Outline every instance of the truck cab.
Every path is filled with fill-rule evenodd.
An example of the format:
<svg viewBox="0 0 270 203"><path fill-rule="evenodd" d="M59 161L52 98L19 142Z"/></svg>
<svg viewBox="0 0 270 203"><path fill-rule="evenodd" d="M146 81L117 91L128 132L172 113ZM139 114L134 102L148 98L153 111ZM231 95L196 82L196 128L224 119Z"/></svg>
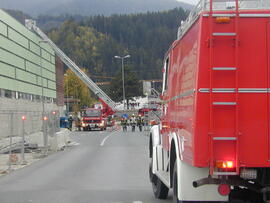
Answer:
<svg viewBox="0 0 270 203"><path fill-rule="evenodd" d="M102 115L102 111L101 109L93 108L88 108L84 110L82 116L82 123L81 125L84 131L99 130L104 131L102 130L106 130L107 124L106 120Z"/></svg>

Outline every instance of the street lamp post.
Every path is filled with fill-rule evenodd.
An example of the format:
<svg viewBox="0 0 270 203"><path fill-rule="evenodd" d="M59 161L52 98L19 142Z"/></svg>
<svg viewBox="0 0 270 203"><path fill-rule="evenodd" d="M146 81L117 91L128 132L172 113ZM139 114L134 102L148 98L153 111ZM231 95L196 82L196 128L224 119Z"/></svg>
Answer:
<svg viewBox="0 0 270 203"><path fill-rule="evenodd" d="M124 111L125 109L125 85L124 70L124 60L125 58L129 58L132 56L129 55L124 56L120 57L122 56L115 56L115 58L120 59L121 59L122 65L122 79L123 93L123 99Z"/></svg>

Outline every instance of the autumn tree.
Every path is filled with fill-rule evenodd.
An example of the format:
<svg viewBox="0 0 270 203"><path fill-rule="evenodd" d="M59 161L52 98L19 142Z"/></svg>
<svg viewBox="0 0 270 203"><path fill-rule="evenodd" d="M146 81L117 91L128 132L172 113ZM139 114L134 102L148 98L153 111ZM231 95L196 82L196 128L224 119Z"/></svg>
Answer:
<svg viewBox="0 0 270 203"><path fill-rule="evenodd" d="M96 102L96 98L93 97L91 93L89 88L69 69L68 69L65 74L64 80L65 96L65 97L70 98L72 98L80 100L79 104L77 106L76 103L73 107L73 111L80 111L82 108L91 106ZM86 69L81 69L86 73L87 73Z"/></svg>

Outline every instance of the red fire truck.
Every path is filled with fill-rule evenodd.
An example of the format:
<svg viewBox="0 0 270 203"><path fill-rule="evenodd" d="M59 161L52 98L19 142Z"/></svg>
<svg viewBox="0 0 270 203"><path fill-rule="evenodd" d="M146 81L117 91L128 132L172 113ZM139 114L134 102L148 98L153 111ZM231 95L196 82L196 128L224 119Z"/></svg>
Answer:
<svg viewBox="0 0 270 203"><path fill-rule="evenodd" d="M162 99L163 103L163 113L160 125L156 125L151 128L149 147L151 161L150 162L149 173L155 196L161 199L167 198L169 188L173 188L173 196L174 202L226 202L232 199L257 203L270 202L270 61L270 0L205 0L199 2L186 21L181 23L178 33L178 39L174 42L165 56Z"/></svg>
<svg viewBox="0 0 270 203"><path fill-rule="evenodd" d="M102 131L105 130L106 130L107 125L106 120L103 116L102 113L102 109L94 108L87 108L83 113L82 117L82 121L81 125L84 131L90 130L89 131L97 129Z"/></svg>

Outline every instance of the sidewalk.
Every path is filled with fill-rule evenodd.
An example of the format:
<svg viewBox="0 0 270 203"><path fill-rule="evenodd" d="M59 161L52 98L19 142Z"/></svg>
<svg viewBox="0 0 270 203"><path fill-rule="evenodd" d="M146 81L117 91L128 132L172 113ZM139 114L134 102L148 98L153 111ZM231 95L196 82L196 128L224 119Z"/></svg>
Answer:
<svg viewBox="0 0 270 203"><path fill-rule="evenodd" d="M0 176L4 175L15 170L19 169L32 164L32 163L36 162L45 157L42 151L44 149L43 136L43 132L40 132L25 136L25 143L30 145L36 148L35 150L30 150L30 153L24 153L25 159L25 163L21 159L21 152L13 153L10 159L8 152L10 144L10 138L0 139L0 151L2 152L0 155ZM67 147L75 146L79 143L73 142L70 138L70 131L66 129L61 129L61 131L56 133L55 136L48 136L48 155L55 153L58 151L63 150ZM12 137L13 149L21 146L22 137ZM3 152L7 152L4 155Z"/></svg>

